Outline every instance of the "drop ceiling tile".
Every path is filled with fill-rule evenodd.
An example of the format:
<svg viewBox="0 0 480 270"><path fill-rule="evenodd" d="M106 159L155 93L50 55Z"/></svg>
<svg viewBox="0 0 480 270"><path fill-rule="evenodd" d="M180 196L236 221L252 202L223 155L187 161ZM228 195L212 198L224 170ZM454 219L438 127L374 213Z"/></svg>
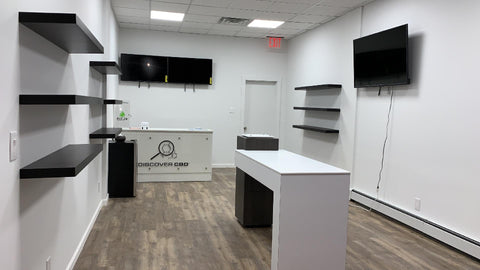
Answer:
<svg viewBox="0 0 480 270"><path fill-rule="evenodd" d="M150 26L147 24L143 24L127 23L119 23L119 27L121 28L132 29L149 29Z"/></svg>
<svg viewBox="0 0 480 270"><path fill-rule="evenodd" d="M112 2L112 6L114 7L118 7L131 8L149 10L150 8L150 1L146 0L113 0Z"/></svg>
<svg viewBox="0 0 480 270"><path fill-rule="evenodd" d="M129 23L146 24L146 25L150 24L150 19L148 18L141 17L123 16L117 16L117 21L120 23Z"/></svg>
<svg viewBox="0 0 480 270"><path fill-rule="evenodd" d="M311 7L312 7L312 4L302 3L284 3L279 2L275 3L271 6L270 11L274 12L293 13L301 13Z"/></svg>
<svg viewBox="0 0 480 270"><path fill-rule="evenodd" d="M259 11L254 10L234 9L228 8L230 9L225 9L223 13L224 15L222 16L239 18L252 19L259 18L261 12Z"/></svg>
<svg viewBox="0 0 480 270"><path fill-rule="evenodd" d="M315 24L311 23L307 23L291 22L285 22L285 23L278 27L278 29L307 29Z"/></svg>
<svg viewBox="0 0 480 270"><path fill-rule="evenodd" d="M209 30L207 29L190 28L186 27L180 27L180 28L179 32L184 33L201 34L207 34Z"/></svg>
<svg viewBox="0 0 480 270"><path fill-rule="evenodd" d="M304 14L316 15L333 16L338 16L342 15L347 12L350 9L345 7L331 6L322 5L318 5L313 7L312 7L305 11Z"/></svg>
<svg viewBox="0 0 480 270"><path fill-rule="evenodd" d="M259 38L265 38L266 36L266 34L262 33L247 32L241 31L237 33L234 35L238 37L242 37Z"/></svg>
<svg viewBox="0 0 480 270"><path fill-rule="evenodd" d="M187 10L189 6L190 5L182 4L178 4L163 2L152 2L151 5L151 10L155 10L162 11L170 12L185 13Z"/></svg>
<svg viewBox="0 0 480 270"><path fill-rule="evenodd" d="M325 22L331 19L332 17L327 16L315 15L298 15L291 19L290 21L294 22L309 23L315 23L313 24Z"/></svg>
<svg viewBox="0 0 480 270"><path fill-rule="evenodd" d="M208 33L208 34L213 35L232 36L233 36L239 31L223 30L216 30L210 29Z"/></svg>
<svg viewBox="0 0 480 270"><path fill-rule="evenodd" d="M272 20L287 21L296 16L296 14L289 13L285 13L267 12L263 12L259 11L255 14L257 14L257 17L254 17L258 19Z"/></svg>
<svg viewBox="0 0 480 270"><path fill-rule="evenodd" d="M153 25L159 25L176 27L180 27L182 23L182 22L173 21L161 20L150 19L150 24Z"/></svg>
<svg viewBox="0 0 480 270"><path fill-rule="evenodd" d="M154 2L164 2L178 4L190 4L191 0L151 0L152 4Z"/></svg>
<svg viewBox="0 0 480 270"><path fill-rule="evenodd" d="M212 26L211 30L220 31L239 31L246 27L243 26L227 25L218 24L216 24Z"/></svg>
<svg viewBox="0 0 480 270"><path fill-rule="evenodd" d="M285 36L290 35L297 34L305 30L293 29L275 29L269 32L269 34L270 34L278 36Z"/></svg>
<svg viewBox="0 0 480 270"><path fill-rule="evenodd" d="M246 27L242 29L241 28L241 32L247 32L256 33L267 34L272 31L272 29L262 28L248 27Z"/></svg>
<svg viewBox="0 0 480 270"><path fill-rule="evenodd" d="M192 0L191 4L196 5L205 6L218 7L225 8L229 6L231 4L232 0Z"/></svg>
<svg viewBox="0 0 480 270"><path fill-rule="evenodd" d="M319 4L326 5L341 7L345 7L350 8L361 6L372 1L373 0L322 0Z"/></svg>
<svg viewBox="0 0 480 270"><path fill-rule="evenodd" d="M342 15L352 9L373 1L374 0L112 0L112 6L121 28L145 29L149 27L154 30L176 32L184 32L217 35L251 37L263 37L269 34L291 38L331 20L338 16ZM250 29L246 26L230 25L218 25L218 21L222 16L250 19L281 20L287 22L276 29ZM186 14L183 22L176 22L157 20L150 20L150 4L153 9L174 12L182 12Z"/></svg>
<svg viewBox="0 0 480 270"><path fill-rule="evenodd" d="M321 22L323 23L312 24L311 26L304 29L306 31L313 29L314 29L325 23L326 22ZM328 20L330 20L334 19L333 17Z"/></svg>
<svg viewBox="0 0 480 270"><path fill-rule="evenodd" d="M253 10L264 11L269 11L271 6L273 2L269 1L261 0L235 0L231 3L230 8L239 9Z"/></svg>
<svg viewBox="0 0 480 270"><path fill-rule="evenodd" d="M160 25L150 25L150 29L153 30L165 31L174 32L178 32L178 31L180 28L180 26L176 26Z"/></svg>
<svg viewBox="0 0 480 270"><path fill-rule="evenodd" d="M214 16L225 16L224 14L226 10L226 8L222 8L210 7L205 6L191 5L188 11L189 14L203 15Z"/></svg>
<svg viewBox="0 0 480 270"><path fill-rule="evenodd" d="M184 21L181 26L182 28L186 27L185 28L205 29L209 30L208 29L212 28L213 24L209 23L205 23L191 22L186 22Z"/></svg>
<svg viewBox="0 0 480 270"><path fill-rule="evenodd" d="M185 14L184 21L191 22L210 23L217 23L220 18L219 16L198 15L195 14L186 13L188 14Z"/></svg>
<svg viewBox="0 0 480 270"><path fill-rule="evenodd" d="M313 5L318 4L323 0L281 0L276 2L293 3L304 3ZM334 1L336 0L331 0Z"/></svg>
<svg viewBox="0 0 480 270"><path fill-rule="evenodd" d="M149 18L150 16L150 11L148 10L137 9L118 7L114 7L115 14L118 16L127 16L138 17Z"/></svg>

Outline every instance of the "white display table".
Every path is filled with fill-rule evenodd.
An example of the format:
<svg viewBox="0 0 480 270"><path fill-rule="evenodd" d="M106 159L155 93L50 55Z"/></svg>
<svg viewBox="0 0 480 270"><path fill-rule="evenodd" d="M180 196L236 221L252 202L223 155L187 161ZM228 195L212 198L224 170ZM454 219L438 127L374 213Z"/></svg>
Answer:
<svg viewBox="0 0 480 270"><path fill-rule="evenodd" d="M274 192L272 235L272 246L271 269L277 270L308 269L316 270L321 269L336 270L345 269L345 264L347 233L348 200L350 172L283 150L275 151L258 151L236 150L235 157L235 163L237 167L270 189Z"/></svg>
<svg viewBox="0 0 480 270"><path fill-rule="evenodd" d="M145 130L130 128L132 129L123 129L122 134L126 136L127 140L137 140L138 150L138 182L144 182L192 181L211 181L212 177L212 137L213 131L208 129L178 129L152 128Z"/></svg>

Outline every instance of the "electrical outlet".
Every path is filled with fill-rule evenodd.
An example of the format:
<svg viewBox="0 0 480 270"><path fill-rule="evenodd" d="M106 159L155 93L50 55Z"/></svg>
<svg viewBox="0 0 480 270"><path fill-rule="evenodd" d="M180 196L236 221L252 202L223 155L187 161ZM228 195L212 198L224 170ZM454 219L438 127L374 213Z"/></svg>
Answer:
<svg viewBox="0 0 480 270"><path fill-rule="evenodd" d="M97 182L97 192L100 192L101 188L100 182Z"/></svg>
<svg viewBox="0 0 480 270"><path fill-rule="evenodd" d="M17 159L18 153L18 135L17 131L10 131L10 161L14 161Z"/></svg>
<svg viewBox="0 0 480 270"><path fill-rule="evenodd" d="M421 199L419 198L415 198L415 209L416 211L420 211L421 209Z"/></svg>
<svg viewBox="0 0 480 270"><path fill-rule="evenodd" d="M46 260L46 270L51 270L51 257L49 256Z"/></svg>

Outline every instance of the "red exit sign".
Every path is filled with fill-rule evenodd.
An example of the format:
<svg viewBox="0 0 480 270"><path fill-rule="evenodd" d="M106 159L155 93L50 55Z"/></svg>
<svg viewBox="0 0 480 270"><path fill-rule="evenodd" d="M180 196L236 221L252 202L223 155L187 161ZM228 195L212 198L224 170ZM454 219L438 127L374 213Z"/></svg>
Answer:
<svg viewBox="0 0 480 270"><path fill-rule="evenodd" d="M281 45L282 37L268 37L268 41L269 47L270 48L280 49L281 47Z"/></svg>

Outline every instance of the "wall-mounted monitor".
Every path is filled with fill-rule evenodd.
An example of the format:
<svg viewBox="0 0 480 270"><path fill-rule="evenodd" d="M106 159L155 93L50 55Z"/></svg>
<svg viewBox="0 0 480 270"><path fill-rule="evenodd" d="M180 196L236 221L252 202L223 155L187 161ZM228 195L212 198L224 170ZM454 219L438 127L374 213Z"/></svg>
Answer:
<svg viewBox="0 0 480 270"><path fill-rule="evenodd" d="M128 54L121 54L121 67L122 71L121 80L124 81L133 81L160 82L164 82L167 74L167 57L159 56L144 55Z"/></svg>
<svg viewBox="0 0 480 270"><path fill-rule="evenodd" d="M354 40L354 87L358 88L365 87L388 86L410 84L408 56L408 24L406 24Z"/></svg>
<svg viewBox="0 0 480 270"><path fill-rule="evenodd" d="M212 67L213 63L212 59L189 58L173 57L168 57L168 83L180 83L203 84L212 84Z"/></svg>

